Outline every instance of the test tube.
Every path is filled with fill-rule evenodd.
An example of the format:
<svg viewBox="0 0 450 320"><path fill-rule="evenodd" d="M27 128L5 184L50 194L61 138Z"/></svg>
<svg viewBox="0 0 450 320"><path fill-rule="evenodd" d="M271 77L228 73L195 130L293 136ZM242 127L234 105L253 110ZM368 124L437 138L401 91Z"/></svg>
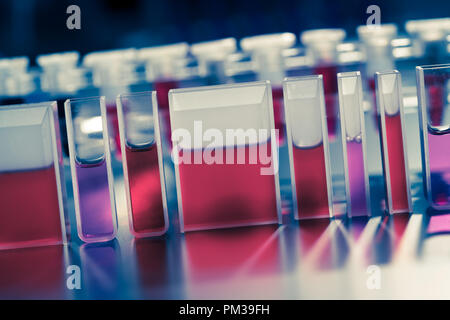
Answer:
<svg viewBox="0 0 450 320"><path fill-rule="evenodd" d="M392 41L397 35L397 27L393 24L383 24L379 25L364 25L357 28L358 37L362 44L364 49L365 59L366 78L368 87L375 98L375 73L380 72L394 70L395 68L395 63L393 53ZM374 111L376 108L374 104Z"/></svg>
<svg viewBox="0 0 450 320"><path fill-rule="evenodd" d="M309 59L312 66L312 73L318 75L323 74L323 83L325 95L325 99L327 119L327 124L330 141L334 141L337 128L337 116L338 112L337 101L337 84L336 75L339 71L338 55L337 48L339 44L343 41L346 36L345 30L341 29L318 29L305 31L300 34L301 42L306 46L306 54Z"/></svg>
<svg viewBox="0 0 450 320"><path fill-rule="evenodd" d="M272 88L275 122L275 126L279 131L279 145L283 146L285 142L284 128L283 93L282 82L286 74L285 69L283 53L284 49L292 47L296 41L296 36L292 33L280 33L274 34L262 35L244 38L240 42L241 48L245 51L251 53L253 62L255 63L257 79L262 81L271 80Z"/></svg>
<svg viewBox="0 0 450 320"><path fill-rule="evenodd" d="M92 70L93 76L93 84L100 89L100 94L105 97L109 125L110 135L114 142L112 146L115 156L119 161L121 158L120 137L119 133L116 106L116 98L118 94L126 93L131 91L131 86L138 82L137 61L137 51L134 48L126 49L92 52L84 56L83 61L83 66Z"/></svg>
<svg viewBox="0 0 450 320"><path fill-rule="evenodd" d="M393 52L392 40L397 36L397 27L393 24L375 24L360 26L357 29L357 33L362 44L365 58L365 73L363 77L364 81L363 88L364 86L367 97L365 100L370 103L372 110L367 114L372 116L373 122L367 126L367 130L369 139L377 137L379 130L379 119L376 101L375 80L375 73L379 72L395 70L395 62ZM371 159L378 160L372 164L376 164L377 173L381 173L381 164L379 160L381 156L379 152L380 148L372 142L371 144L372 148L369 150Z"/></svg>
<svg viewBox="0 0 450 320"><path fill-rule="evenodd" d="M228 57L236 51L236 39L231 37L223 39L203 42L192 44L190 48L191 52L196 58L198 62L199 73L204 78L206 78L206 84L211 85L224 84L230 82L230 80L226 73L226 62Z"/></svg>
<svg viewBox="0 0 450 320"><path fill-rule="evenodd" d="M366 216L370 216L370 196L369 181L366 154L366 139L363 108L362 103L362 89L361 76L359 71L353 72L338 73L339 109L342 143L343 147L344 167L345 185L347 209L347 217Z"/></svg>
<svg viewBox="0 0 450 320"><path fill-rule="evenodd" d="M15 248L61 244L66 243L67 239L66 235L65 188L63 174L63 167L55 102L40 103L0 107L0 245L0 249L11 249Z"/></svg>
<svg viewBox="0 0 450 320"><path fill-rule="evenodd" d="M35 76L28 71L29 59L26 57L16 57L12 58L6 58L0 59L0 105L5 105L22 104L30 102L40 102L36 99L36 89Z"/></svg>
<svg viewBox="0 0 450 320"><path fill-rule="evenodd" d="M180 86L178 82L179 73L182 67L182 60L186 58L189 51L189 45L184 42L179 43L139 49L137 55L137 56L140 61L144 61L146 64L146 76L148 81L154 83L154 88L157 92L158 103L160 108L168 110L169 106L168 99L168 93L170 89L177 88Z"/></svg>
<svg viewBox="0 0 450 320"><path fill-rule="evenodd" d="M419 106L419 121L421 133L421 140L422 162L425 194L430 204L434 209L441 210L450 209L450 116L449 97L448 93L450 74L450 64L441 64L443 65L421 66L416 67L417 79L417 87Z"/></svg>
<svg viewBox="0 0 450 320"><path fill-rule="evenodd" d="M286 68L283 53L284 49L291 48L296 43L296 36L292 33L276 33L243 38L240 43L241 47L244 51L251 53L252 61L254 65L258 80L270 80L272 87L273 105L274 113L275 127L278 131L278 141L280 160L280 179L283 185L289 185L290 178L288 148L286 142L285 124L283 102L283 91L282 82L286 74Z"/></svg>
<svg viewBox="0 0 450 320"><path fill-rule="evenodd" d="M41 80L41 87L43 91L51 91L55 90L66 91L77 90L77 83L75 82L68 83L63 80L61 76L62 71L70 71L76 68L78 63L79 57L79 53L75 51L70 51L72 52L68 52L49 54L39 55L36 59L37 64L41 67L42 71Z"/></svg>
<svg viewBox="0 0 450 320"><path fill-rule="evenodd" d="M293 78L286 78L283 83L288 144L292 176L291 183L293 191L295 218L300 219L307 219L333 217L333 208L328 139L325 110L322 75Z"/></svg>
<svg viewBox="0 0 450 320"><path fill-rule="evenodd" d="M430 64L447 63L449 55L448 46L448 37L450 34L450 18L440 18L438 19L410 20L406 22L405 27L406 31L410 34L413 40L413 48L417 56L421 57L421 64L432 65Z"/></svg>
<svg viewBox="0 0 450 320"><path fill-rule="evenodd" d="M68 99L85 96L93 96L98 95L98 90L94 89L92 82L92 74L85 68L78 68L79 53L75 51L40 55L36 59L37 64L41 67L42 71L40 75L41 90L45 95L45 100L53 100L57 101L60 130L64 155L68 157L68 147L64 108L64 102Z"/></svg>
<svg viewBox="0 0 450 320"><path fill-rule="evenodd" d="M234 84L185 89L177 89L169 91L169 97L174 148L173 149L179 213L180 228L182 232L194 230L276 223L281 222L281 212L276 141L274 126L270 83L266 81L241 84Z"/></svg>
<svg viewBox="0 0 450 320"><path fill-rule="evenodd" d="M387 208L389 213L411 212L412 208L410 192L409 175L406 147L406 142L403 106L403 97L401 87L401 74L397 71L389 71L387 72L376 72L376 82L377 104L379 113L380 129L380 141L382 153L383 167L387 204Z"/></svg>
<svg viewBox="0 0 450 320"><path fill-rule="evenodd" d="M157 93L157 97L160 115L162 119L161 123L161 127L163 134L162 139L167 144L169 149L171 148L171 142L170 119L168 95L169 89L180 88L180 76L183 66L182 61L186 58L189 51L189 45L184 42L179 43L140 49L137 54L138 60L145 62L146 76L147 80L153 84L153 88Z"/></svg>
<svg viewBox="0 0 450 320"><path fill-rule="evenodd" d="M160 137L157 99L155 91L121 95L117 99L117 103L123 162L124 176L130 229L135 237L158 236L164 234L168 228L168 216L167 211L165 185Z"/></svg>
<svg viewBox="0 0 450 320"><path fill-rule="evenodd" d="M70 99L65 102L65 109L69 147L70 162L78 235L83 242L96 242L112 240L116 236L117 222L110 152L105 100L104 96L91 98Z"/></svg>

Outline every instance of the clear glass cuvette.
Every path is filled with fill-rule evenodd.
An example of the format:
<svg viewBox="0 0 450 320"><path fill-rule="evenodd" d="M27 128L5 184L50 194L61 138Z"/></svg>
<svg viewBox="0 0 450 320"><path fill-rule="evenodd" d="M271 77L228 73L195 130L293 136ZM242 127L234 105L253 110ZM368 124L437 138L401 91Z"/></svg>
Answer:
<svg viewBox="0 0 450 320"><path fill-rule="evenodd" d="M161 142L156 91L122 95L118 96L117 103L119 124L123 161L124 176L128 210L130 227L131 231L136 237L157 236L164 234L168 228L168 218L166 198L166 192L162 158Z"/></svg>
<svg viewBox="0 0 450 320"><path fill-rule="evenodd" d="M173 90L169 91L170 113L172 127L173 155L175 167L180 224L181 232L193 230L275 223L280 222L281 214L277 151L273 115L270 82L253 82L248 83Z"/></svg>
<svg viewBox="0 0 450 320"><path fill-rule="evenodd" d="M227 73L226 67L226 63L232 54L236 52L237 47L235 38L230 37L222 39L202 42L191 44L190 49L191 53L196 59L198 63L198 73L204 78L207 85L215 85L228 83L232 82Z"/></svg>
<svg viewBox="0 0 450 320"><path fill-rule="evenodd" d="M366 151L366 138L363 107L362 102L362 89L361 76L360 72L347 72L338 74L339 110L342 141L343 147L344 169L347 210L348 217L363 216L370 216L370 193Z"/></svg>
<svg viewBox="0 0 450 320"><path fill-rule="evenodd" d="M300 219L307 219L331 217L333 212L332 207L332 193L328 137L322 75L293 78L286 78L283 85L284 89L284 103L290 162L292 176L291 183L293 191L295 218Z"/></svg>
<svg viewBox="0 0 450 320"><path fill-rule="evenodd" d="M379 116L380 140L382 155L387 204L388 213L411 212L412 208L410 189L408 163L407 156L403 106L403 97L401 87L401 74L397 71L388 71L375 73L377 101L377 107Z"/></svg>
<svg viewBox="0 0 450 320"><path fill-rule="evenodd" d="M60 142L56 102L47 102L43 103L5 106L0 109L0 249L10 249L14 248L60 244L66 243L66 232L65 193L65 188L63 176L61 147Z"/></svg>
<svg viewBox="0 0 450 320"><path fill-rule="evenodd" d="M106 112L105 97L98 97L66 100L65 109L73 190L78 236L85 242L109 241L115 238L117 229L117 222L110 148Z"/></svg>
<svg viewBox="0 0 450 320"><path fill-rule="evenodd" d="M425 192L428 200L433 208L438 209L450 209L450 106L449 102L450 64L441 64L443 65L420 66L416 67L417 79L417 87L419 106L419 121L421 133L421 144L423 173Z"/></svg>

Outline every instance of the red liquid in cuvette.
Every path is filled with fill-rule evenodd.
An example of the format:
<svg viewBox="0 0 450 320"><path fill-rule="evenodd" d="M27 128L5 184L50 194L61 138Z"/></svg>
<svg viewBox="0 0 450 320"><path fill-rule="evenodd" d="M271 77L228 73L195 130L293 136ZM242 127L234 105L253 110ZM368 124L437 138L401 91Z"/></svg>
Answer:
<svg viewBox="0 0 450 320"><path fill-rule="evenodd" d="M298 212L298 218L301 219L325 217L329 217L329 209L325 157L323 144L314 147L306 148L293 147L293 156Z"/></svg>
<svg viewBox="0 0 450 320"><path fill-rule="evenodd" d="M131 214L133 227L132 231L136 234L160 233L165 231L166 225L164 217L164 211L161 187L157 148L156 143L144 149L136 149L126 146L126 159L128 174L128 179L132 213Z"/></svg>
<svg viewBox="0 0 450 320"><path fill-rule="evenodd" d="M55 244L63 242L62 236L60 212L54 165L46 168L17 172L4 172L0 173L0 248L7 248L31 246Z"/></svg>
<svg viewBox="0 0 450 320"><path fill-rule="evenodd" d="M386 115L385 119L386 127L386 133L389 169L392 200L392 209L396 211L402 211L407 212L409 208L406 166L404 152L403 137L400 113L392 116Z"/></svg>
<svg viewBox="0 0 450 320"><path fill-rule="evenodd" d="M274 175L261 175L261 169L270 167L270 164L263 164L258 160L256 164L249 164L249 152L257 152L258 145L234 147L234 155L233 164L225 164L227 149L223 150L222 160L224 164L195 164L191 160L191 164L179 163L179 171L180 189L182 201L182 209L184 225L184 230L191 230L268 223L274 223L278 222L276 190ZM192 160L196 157L201 157L205 149L195 150L180 150L180 156L185 157L190 156ZM245 164L237 164L237 149L245 149ZM266 154L271 158L271 152L269 148ZM267 142L259 146L266 148Z"/></svg>

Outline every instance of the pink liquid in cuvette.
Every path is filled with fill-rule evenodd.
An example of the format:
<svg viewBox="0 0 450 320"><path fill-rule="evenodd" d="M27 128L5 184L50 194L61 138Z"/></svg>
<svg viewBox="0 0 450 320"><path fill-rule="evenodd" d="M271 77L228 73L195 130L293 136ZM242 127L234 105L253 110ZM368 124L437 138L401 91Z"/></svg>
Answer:
<svg viewBox="0 0 450 320"><path fill-rule="evenodd" d="M100 162L95 164L82 164L76 163L76 170L78 185L79 210L81 229L81 237L85 240L97 239L110 240L114 237L115 233L111 203L107 171L106 160Z"/></svg>
<svg viewBox="0 0 450 320"><path fill-rule="evenodd" d="M46 245L62 243L62 236L60 212L55 172L54 165L40 169L16 172L4 172L0 173L0 249L19 247Z"/></svg>
<svg viewBox="0 0 450 320"><path fill-rule="evenodd" d="M408 192L406 166L406 161L404 155L403 135L401 123L401 118L399 112L395 115L385 115L387 153L389 169L392 201L392 209L398 212L409 212Z"/></svg>
<svg viewBox="0 0 450 320"><path fill-rule="evenodd" d="M349 186L350 198L351 216L367 216L369 212L368 213L366 194L366 187L364 163L363 152L363 146L361 142L355 141L349 141L347 144L347 158L349 177Z"/></svg>
<svg viewBox="0 0 450 320"><path fill-rule="evenodd" d="M273 223L278 222L277 209L276 184L273 175L261 175L261 168L268 168L271 164L264 164L258 159L257 164L249 164L249 152L257 152L258 145L234 147L234 155L233 164L225 164L227 147L223 150L222 159L224 164L193 164L194 157L201 157L205 149L195 150L186 149L178 151L183 158L188 156L192 159L191 164L179 163L179 178L182 203L182 213L184 225L184 230L206 229L256 224ZM245 164L237 164L238 149L245 149ZM267 148L270 143L263 143L258 148ZM270 148L263 151L271 158Z"/></svg>
<svg viewBox="0 0 450 320"><path fill-rule="evenodd" d="M439 134L434 132L430 129L428 129L429 162L431 186L431 199L432 203L435 208L450 208L450 132Z"/></svg>
<svg viewBox="0 0 450 320"><path fill-rule="evenodd" d="M157 148L155 143L147 148L132 148L126 145L126 158L131 205L132 230L136 235L154 233L161 233L165 231L166 227L166 222L164 216L164 210L161 187Z"/></svg>
<svg viewBox="0 0 450 320"><path fill-rule="evenodd" d="M327 182L324 149L322 142L320 145L308 148L300 148L293 145L293 156L298 212L298 219L329 217L329 210Z"/></svg>

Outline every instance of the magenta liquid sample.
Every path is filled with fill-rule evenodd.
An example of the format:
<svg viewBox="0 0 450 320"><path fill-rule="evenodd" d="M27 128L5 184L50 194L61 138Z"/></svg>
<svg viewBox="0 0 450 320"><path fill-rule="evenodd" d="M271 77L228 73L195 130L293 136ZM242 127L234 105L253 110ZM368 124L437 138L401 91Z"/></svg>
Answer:
<svg viewBox="0 0 450 320"><path fill-rule="evenodd" d="M131 201L133 231L136 235L154 233L163 233L166 229L166 225L162 195L160 177L157 148L155 142L151 145L144 148L133 148L127 145L126 148L126 159L128 174L128 179Z"/></svg>
<svg viewBox="0 0 450 320"><path fill-rule="evenodd" d="M270 167L266 164L262 164L258 159L257 164L249 164L249 152L257 152L258 145L234 147L234 159L233 164L226 164L226 149L223 150L223 164L209 164L203 163L195 164L191 160L191 164L179 163L179 176L183 219L185 231L206 228L215 228L254 224L277 223L278 219L277 210L276 187L273 175L261 175L260 169ZM179 151L181 157L201 157L205 149L196 150L184 149ZM243 147L246 155L245 164L237 164L237 151ZM258 146L267 148L267 142ZM271 157L270 148L267 154Z"/></svg>
<svg viewBox="0 0 450 320"><path fill-rule="evenodd" d="M106 161L102 160L101 162L93 164L84 164L76 163L76 171L78 183L78 192L80 211L81 236L87 241L91 239L112 239L115 233L108 180Z"/></svg>
<svg viewBox="0 0 450 320"><path fill-rule="evenodd" d="M406 160L404 154L403 136L400 113L393 115L386 115L385 117L388 158L389 167L392 202L392 209L399 213L403 209L407 213L409 207L407 178L406 167Z"/></svg>
<svg viewBox="0 0 450 320"><path fill-rule="evenodd" d="M54 244L63 242L57 186L54 165L44 168L26 171L8 172L0 172L0 248L3 249L14 247L22 247Z"/></svg>
<svg viewBox="0 0 450 320"><path fill-rule="evenodd" d="M437 208L450 206L450 159L449 155L450 145L450 132L440 134L435 132L431 129L428 129L429 162L431 183L431 199L433 203Z"/></svg>
<svg viewBox="0 0 450 320"><path fill-rule="evenodd" d="M448 75L441 75L429 74L424 76L425 84L427 90L428 106L427 110L428 116L427 125L428 151L430 178L430 184L429 197L433 206L437 209L446 208L450 208L450 131L448 128L448 118L444 117L448 108L447 101L447 89Z"/></svg>
<svg viewBox="0 0 450 320"><path fill-rule="evenodd" d="M295 176L295 186L296 186L298 213L299 219L312 218L329 217L328 195L325 160L325 156L323 144L322 143L317 146L306 148L302 148L293 146L293 156Z"/></svg>
<svg viewBox="0 0 450 320"><path fill-rule="evenodd" d="M363 153L363 143L356 141L347 141L347 158L349 178L349 185L351 213L351 216L367 216L368 212L366 194L365 173Z"/></svg>

